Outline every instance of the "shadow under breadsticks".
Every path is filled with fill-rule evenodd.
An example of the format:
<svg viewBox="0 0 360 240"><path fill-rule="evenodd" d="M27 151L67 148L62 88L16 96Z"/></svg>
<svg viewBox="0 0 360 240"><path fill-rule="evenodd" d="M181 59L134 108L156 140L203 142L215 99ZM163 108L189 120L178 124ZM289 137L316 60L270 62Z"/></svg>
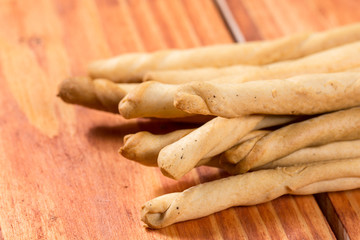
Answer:
<svg viewBox="0 0 360 240"><path fill-rule="evenodd" d="M130 121L124 121L117 125L112 126L108 126L100 125L90 128L87 135L90 138L97 138L103 141L112 141L120 147L120 144L123 144L123 139L125 135L132 134L141 131L147 131L153 134L165 134L176 130L185 129L196 128L200 126L200 123L184 122L168 121L160 119L138 119Z"/></svg>

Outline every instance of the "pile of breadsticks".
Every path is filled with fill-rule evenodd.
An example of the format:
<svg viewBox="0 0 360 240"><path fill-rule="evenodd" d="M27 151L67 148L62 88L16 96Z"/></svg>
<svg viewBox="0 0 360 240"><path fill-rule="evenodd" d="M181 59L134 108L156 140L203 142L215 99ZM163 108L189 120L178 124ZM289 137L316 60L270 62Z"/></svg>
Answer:
<svg viewBox="0 0 360 240"><path fill-rule="evenodd" d="M318 33L301 34L270 41L266 41L212 46L185 50L170 50L147 53L126 54L115 58L95 62L89 66L89 77L69 78L60 85L59 95L64 101L110 112L119 113L126 119L141 117L174 119L178 121L195 121L203 124L196 129L183 129L160 135L142 132L125 136L120 153L127 158L145 165L159 167L164 175L174 179L179 179L195 167L202 165L222 168L234 176L195 186L184 191L164 195L145 203L142 209L142 221L150 228L161 228L177 222L202 217L233 206L252 205L265 202L286 194L312 194L321 192L346 190L360 187L360 25L356 24Z"/></svg>

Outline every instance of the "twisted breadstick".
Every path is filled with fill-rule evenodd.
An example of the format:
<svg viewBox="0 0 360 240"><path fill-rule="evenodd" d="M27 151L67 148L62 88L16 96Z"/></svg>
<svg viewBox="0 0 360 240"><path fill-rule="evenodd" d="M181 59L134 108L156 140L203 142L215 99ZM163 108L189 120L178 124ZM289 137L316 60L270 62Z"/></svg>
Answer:
<svg viewBox="0 0 360 240"><path fill-rule="evenodd" d="M117 82L135 82L140 81L145 73L150 70L184 69L208 67L221 67L239 64L245 64L256 65L272 63L273 62L297 58L355 41L360 40L360 24L355 24L323 32L311 34L301 34L270 41L256 42L237 44L220 45L214 46L197 48L186 50L174 50L160 51L153 53L143 53L127 54L114 58L95 62L89 66L89 75L93 78L105 78Z"/></svg>
<svg viewBox="0 0 360 240"><path fill-rule="evenodd" d="M279 125L293 120L293 117L264 116L256 115L230 119L220 118L215 118L198 128L179 140L163 148L160 152L158 158L158 164L163 174L174 179L178 179L195 167L201 159L212 157L228 149L238 143L247 134L253 130L255 130L271 126Z"/></svg>
<svg viewBox="0 0 360 240"><path fill-rule="evenodd" d="M183 70L153 71L148 72L144 78L145 81L152 80L169 84L181 84L193 81L206 81L213 80L220 83L238 83L257 80L282 79L306 73L326 73L339 72L355 68L360 66L360 41L344 45L311 55L301 58L289 61L285 61L261 66L250 66L238 65L221 68L207 68Z"/></svg>
<svg viewBox="0 0 360 240"><path fill-rule="evenodd" d="M285 194L311 194L329 191L338 191L352 189L360 187L360 158L354 159L340 160L311 164L306 164L297 166L257 171L240 175L225 178L192 187L182 192L167 194L154 199L144 204L141 213L143 222L150 228L160 228L168 226L174 223L202 217L206 216L233 206L253 205L263 203L274 199Z"/></svg>
<svg viewBox="0 0 360 240"><path fill-rule="evenodd" d="M283 80L259 81L255 81L238 84L225 84L206 82L193 82L180 87L174 98L174 103L176 107L186 112L194 114L213 115L224 117L237 117L250 114L279 114L284 115L289 114L293 115L307 114L309 115L338 110L360 105L360 73L346 72L340 73L316 74L302 75Z"/></svg>
<svg viewBox="0 0 360 240"><path fill-rule="evenodd" d="M313 147L309 147L301 149L277 160L268 163L264 165L258 167L253 170L265 169L290 166L298 164L333 160L337 159L341 159L356 158L360 157L360 140L354 140L352 141L342 141L330 143L324 145Z"/></svg>
<svg viewBox="0 0 360 240"><path fill-rule="evenodd" d="M266 83L268 81L259 81L240 84L221 84L212 82L196 83L191 83L185 86L179 85L164 84L151 81L143 83L136 89L127 95L121 102L119 106L119 111L125 118L146 117L174 118L188 116L192 115L183 111L196 112L203 114L220 114L228 116L242 113L243 106L249 108L253 106L259 108L263 106L261 103L263 99L267 101L267 105L271 105L275 101L283 103L289 102L290 97L293 97L291 92L284 96L276 93L283 91L295 91L301 97L312 100L306 96L299 90L297 88L303 85L311 90L315 86L323 89L322 83L325 84L332 79L338 80L348 77L348 83L351 79L350 76L360 75L360 73L344 73L344 75L336 75L332 74L326 75L308 75L301 77L296 77L286 80L273 81ZM175 105L184 111L177 109L174 105L174 98L176 94ZM267 113L272 114L277 113L270 111L271 107L266 109L270 109ZM219 111L212 110L212 108L219 108ZM226 103L227 107L219 106ZM314 97L324 96L316 94ZM287 107L292 107L292 104L288 104ZM334 106L329 102L330 108ZM303 68L304 73L308 68ZM341 87L337 90L341 93ZM345 101L343 100L337 103L339 104ZM287 114L292 113L290 109ZM281 101L286 98L287 101ZM316 80L318 83L312 82Z"/></svg>
<svg viewBox="0 0 360 240"><path fill-rule="evenodd" d="M307 147L321 145L337 141L355 140L360 138L360 107L349 109L322 115L317 117L297 123L291 124L274 131L266 135L258 141L244 159L240 160L233 169L233 173L242 173L288 155L300 149Z"/></svg>
<svg viewBox="0 0 360 240"><path fill-rule="evenodd" d="M93 81L91 79L84 77L80 77L76 78L69 78L65 80L60 84L58 96L64 101L68 103L76 104L99 110L111 112L118 113L118 105L120 101L128 92L132 90L138 86L138 84L117 84L107 80L103 79L97 79Z"/></svg>

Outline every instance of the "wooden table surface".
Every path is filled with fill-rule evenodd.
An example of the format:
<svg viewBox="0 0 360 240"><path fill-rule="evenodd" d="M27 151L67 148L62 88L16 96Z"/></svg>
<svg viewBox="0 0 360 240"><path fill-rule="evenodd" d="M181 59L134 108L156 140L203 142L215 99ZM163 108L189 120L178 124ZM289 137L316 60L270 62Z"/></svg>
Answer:
<svg viewBox="0 0 360 240"><path fill-rule="evenodd" d="M278 0L117 0L1 0L0 5L0 137L0 239L269 239L335 239L360 239L360 190L310 196L285 196L268 203L250 207L235 207L197 220L181 223L159 230L146 230L140 221L140 207L146 201L162 194L185 189L198 183L220 178L226 174L214 169L203 167L193 170L178 182L164 177L158 169L140 166L119 156L117 152L124 135L142 130L165 132L177 127L175 123L153 122L142 120L125 120L119 116L66 104L56 97L58 82L70 75L85 75L87 63L93 60L133 51L151 51L167 48L183 48L245 40L271 39L301 31L312 30L322 30L355 22L360 20L360 3L356 0L296 0L292 1Z"/></svg>

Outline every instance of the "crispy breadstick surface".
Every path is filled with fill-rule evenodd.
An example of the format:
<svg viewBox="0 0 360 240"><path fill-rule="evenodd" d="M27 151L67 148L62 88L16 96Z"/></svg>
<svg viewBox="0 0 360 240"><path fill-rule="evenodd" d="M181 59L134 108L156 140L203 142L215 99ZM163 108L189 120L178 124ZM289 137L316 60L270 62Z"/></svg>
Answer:
<svg viewBox="0 0 360 240"><path fill-rule="evenodd" d="M258 66L238 65L221 68L208 68L181 70L151 71L144 76L144 81L151 80L171 84L181 84L196 81L207 81L212 80L221 83L238 83L257 80L280 79L288 78L296 75L314 73L325 73L340 72L360 66L360 41L344 45L298 59L273 63L268 65Z"/></svg>
<svg viewBox="0 0 360 240"><path fill-rule="evenodd" d="M251 114L256 114L309 115L333 111L352 107L360 105L360 73L346 72L341 73L315 74L302 75L283 80L259 81L255 81L236 84L225 84L205 82L195 82L184 85L179 89L174 98L174 103L176 107L186 112L194 114L213 115L224 117L236 117Z"/></svg>
<svg viewBox="0 0 360 240"><path fill-rule="evenodd" d="M127 158L148 166L158 166L157 161L158 155L161 149L170 144L180 139L188 134L195 129L184 129L182 130L177 130L166 134L158 135L152 134L146 131L139 132L135 134L131 134L124 137L124 144L119 151L121 155Z"/></svg>
<svg viewBox="0 0 360 240"><path fill-rule="evenodd" d="M360 157L360 140L354 140L352 141L344 141L334 142L319 146L304 148L277 160L271 162L254 169L256 170L261 169L265 169L290 166L298 164L333 160L337 159L341 159L356 158Z"/></svg>
<svg viewBox="0 0 360 240"><path fill-rule="evenodd" d="M270 116L253 115L230 119L222 118L215 118L198 128L179 140L163 148L160 152L158 158L158 165L164 175L174 179L178 179L195 167L201 159L212 157L226 150L240 142L244 136L253 130L278 125L294 120L292 117Z"/></svg>
<svg viewBox="0 0 360 240"><path fill-rule="evenodd" d="M124 137L124 145L119 149L120 154L129 159L135 161L144 165L149 166L158 167L157 159L161 149L179 140L196 129L183 129L181 130L176 130L172 132L165 134L153 134L146 131L138 132L135 134L129 134ZM241 140L245 142L249 139L255 138L258 136L263 135L270 131L260 130L256 130L258 131L253 131L243 137ZM212 166L218 166L218 157L203 159L197 164L197 166L206 164L207 166L210 160Z"/></svg>
<svg viewBox="0 0 360 240"><path fill-rule="evenodd" d="M142 83L135 89L128 94L123 98L118 107L119 111L124 118L148 117L167 118L179 118L191 116L194 114L189 114L174 107L173 103L175 94L180 86L174 85L164 84L150 81Z"/></svg>
<svg viewBox="0 0 360 240"><path fill-rule="evenodd" d="M228 163L236 164L237 163L247 155L258 141L267 134L271 132L269 131L264 131L263 133L253 138L247 140L234 146L228 150L221 154L221 162Z"/></svg>
<svg viewBox="0 0 360 240"><path fill-rule="evenodd" d="M265 67L245 65L237 65L233 66L219 68L199 68L184 70L173 70L151 71L144 76L143 81L153 81L160 82L168 84L182 84L194 81L206 81L226 76L230 76L237 75L241 76L244 75L248 75L260 72L261 69L265 69Z"/></svg>
<svg viewBox="0 0 360 240"><path fill-rule="evenodd" d="M254 168L258 167L288 155L300 149L307 147L321 145L336 141L355 140L360 138L360 107L349 109L322 115L301 122L288 125L272 132L266 135L258 141L244 159L240 160L234 169L234 173L242 173Z"/></svg>
<svg viewBox="0 0 360 240"><path fill-rule="evenodd" d="M70 78L66 79L60 84L58 96L64 101L68 103L76 104L99 110L111 112L118 113L118 105L121 100L127 93L135 88L139 84L117 84L110 81L104 79L100 79L92 80L86 77L79 77L75 78Z"/></svg>
<svg viewBox="0 0 360 240"><path fill-rule="evenodd" d="M93 63L89 66L89 75L93 78L105 78L117 82L135 82L140 81L146 72L150 70L183 69L210 67L221 67L239 64L254 65L268 64L273 62L297 58L355 41L360 40L360 24L355 24L323 32L311 34L300 34L275 40L259 42L254 42L239 44L235 44L221 45L183 50L168 50L151 53L143 53L125 54L121 56L106 60L100 60Z"/></svg>
<svg viewBox="0 0 360 240"><path fill-rule="evenodd" d="M160 228L168 226L174 223L202 217L235 206L253 205L263 203L269 201L285 194L312 194L331 190L333 191L346 190L360 187L360 158L355 159L340 160L273 169L257 171L240 175L225 178L211 182L197 185L182 192L168 194L154 199L146 203L142 208L141 214L143 222L150 228Z"/></svg>

